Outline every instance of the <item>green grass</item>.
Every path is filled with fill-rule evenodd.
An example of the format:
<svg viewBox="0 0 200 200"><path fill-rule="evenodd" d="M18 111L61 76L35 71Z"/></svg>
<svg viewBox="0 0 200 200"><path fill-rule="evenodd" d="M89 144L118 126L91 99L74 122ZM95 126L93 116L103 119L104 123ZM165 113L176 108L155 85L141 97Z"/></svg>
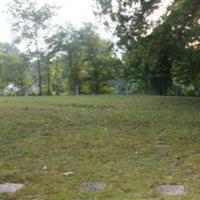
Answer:
<svg viewBox="0 0 200 200"><path fill-rule="evenodd" d="M82 200L160 200L167 199L200 200L200 98L192 98L163 97L153 96L94 96L62 97L14 97L0 98L0 183L11 182L25 184L25 188L14 194L0 194L0 200L71 200L76 198ZM155 189L162 184L183 184L188 192L182 197L163 197ZM80 192L80 184L89 181L101 181L106 183L108 187L105 192ZM76 174L65 178L62 173L72 171ZM47 171L43 171L43 166L48 166Z"/></svg>

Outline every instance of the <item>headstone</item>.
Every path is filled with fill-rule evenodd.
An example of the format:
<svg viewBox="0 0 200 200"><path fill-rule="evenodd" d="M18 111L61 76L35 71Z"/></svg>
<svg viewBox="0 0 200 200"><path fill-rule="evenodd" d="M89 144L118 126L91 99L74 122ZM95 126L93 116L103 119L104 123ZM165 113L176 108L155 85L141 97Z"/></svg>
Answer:
<svg viewBox="0 0 200 200"><path fill-rule="evenodd" d="M158 187L158 190L161 194L169 196L176 196L183 195L185 193L185 189L183 185L162 185Z"/></svg>
<svg viewBox="0 0 200 200"><path fill-rule="evenodd" d="M97 182L86 182L81 184L81 188L80 188L82 192L94 192L98 191L102 192L100 191L105 191L107 185L105 185L107 184L103 182L99 182L95 181Z"/></svg>
<svg viewBox="0 0 200 200"><path fill-rule="evenodd" d="M25 186L23 184L19 184L9 183L3 183L5 184L0 184L0 193L14 193L23 188Z"/></svg>

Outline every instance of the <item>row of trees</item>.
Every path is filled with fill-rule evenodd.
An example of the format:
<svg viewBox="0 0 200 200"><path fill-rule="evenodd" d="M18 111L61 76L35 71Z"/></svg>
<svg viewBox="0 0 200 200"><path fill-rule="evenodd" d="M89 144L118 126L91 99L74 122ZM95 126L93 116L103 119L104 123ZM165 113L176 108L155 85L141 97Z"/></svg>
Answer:
<svg viewBox="0 0 200 200"><path fill-rule="evenodd" d="M63 54L64 65L66 66L65 71L65 76L68 80L68 88L71 92L76 90L76 93L92 93L97 94L108 91L108 81L114 79L118 76L120 68L121 62L114 53L113 49L112 44L100 38L98 34L94 31L94 26L90 24L86 24L81 30L76 30L71 26L66 27L66 29L60 28L57 33L48 39L49 47L50 51L48 57L51 58L52 54L54 58L55 53L59 53Z"/></svg>
<svg viewBox="0 0 200 200"><path fill-rule="evenodd" d="M15 44L21 43L25 48L25 54L20 53L14 45L6 44L1 44L1 53L0 58L1 62L0 75L0 82L2 94L11 83L18 88L18 92L21 96L27 93L37 93L40 95L45 95L69 93L92 93L96 94L109 92L109 80L116 79L119 74L120 67L122 63L117 57L113 49L113 45L109 42L103 39L97 34L94 26L89 23L84 24L82 28L77 29L70 25L66 25L66 27L59 27L52 29L51 24L51 19L56 13L57 8L53 6L45 4L39 6L34 0L13 0L8 6L8 10L11 20L12 30L15 35Z"/></svg>
<svg viewBox="0 0 200 200"><path fill-rule="evenodd" d="M99 36L95 31L93 25L89 24L85 24L81 29L74 29L70 24L66 28L60 27L54 35L46 39L47 50L44 53L39 51L39 58L32 53L27 55L20 53L18 49L12 44L1 44L0 47L1 54L0 55L1 62L0 67L0 86L2 93L10 84L14 84L18 89L18 95L32 94L49 95L55 94L58 95L66 93L74 93L78 94L82 93L87 94L96 94L110 92L109 81L114 80L119 76L122 63L117 57L113 50L112 44L99 37Z"/></svg>
<svg viewBox="0 0 200 200"><path fill-rule="evenodd" d="M165 95L169 94L184 95L200 95L200 5L199 0L174 0L172 4L158 21L153 23L152 18L162 5L162 0L123 0L119 1L113 0L95 0L97 4L96 14L100 15L105 21L105 25L114 27L116 36L119 39L117 45L123 52L120 60L116 55L112 43L104 40L97 34L95 28L92 24L88 23L81 28L77 29L70 25L63 27L57 27L57 30L51 28L51 19L56 14L57 8L50 5L46 5L39 6L34 0L12 0L8 7L8 11L11 17L12 30L15 35L15 43L22 43L27 47L24 54L20 53L14 45L6 44L0 44L0 90L3 91L12 83L19 89L18 94L25 95L27 91L48 95L54 94L73 93L98 94L112 91L112 85L118 86L119 89L128 93L140 90L146 93Z"/></svg>

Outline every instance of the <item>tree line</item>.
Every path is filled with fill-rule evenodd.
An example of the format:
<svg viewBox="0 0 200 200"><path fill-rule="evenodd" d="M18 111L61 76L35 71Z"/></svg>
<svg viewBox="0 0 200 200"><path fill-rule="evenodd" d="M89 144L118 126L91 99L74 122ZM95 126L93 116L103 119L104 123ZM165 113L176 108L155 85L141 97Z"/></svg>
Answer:
<svg viewBox="0 0 200 200"><path fill-rule="evenodd" d="M122 52L120 57L116 55L115 46L112 42L102 39L96 31L95 26L90 23L86 23L80 28L76 28L69 24L64 27L57 27L56 30L51 28L51 19L59 10L55 7L47 4L40 6L33 0L13 0L8 7L8 12L11 17L12 30L15 35L15 44L0 44L0 88L1 94L5 94L10 86L13 85L18 89L14 92L20 95L31 94L47 95L76 94L126 93L142 93L166 95L200 95L200 5L199 0L174 0L158 21L154 22L151 20L156 13L162 6L162 0L123 0L119 1L111 0L96 0L97 6L95 13L104 20L104 23L107 27L114 26L114 33L118 39L117 46ZM24 44L27 47L25 53L21 53L15 46L20 43Z"/></svg>
<svg viewBox="0 0 200 200"><path fill-rule="evenodd" d="M90 24L85 24L81 29L74 29L70 24L66 28L60 27L55 34L48 38L46 38L46 43L48 51L43 52L39 52L39 59L34 53L34 52L29 55L20 52L13 44L3 43L0 44L0 57L1 61L0 68L0 88L2 92L12 83L17 89L16 94L21 95L29 94L36 95L46 95L77 94L98 94L110 92L109 80L114 80L118 77L120 68L122 64L121 60L117 57L113 49L112 44L101 38L94 30L94 26ZM10 94L14 94L11 90Z"/></svg>
<svg viewBox="0 0 200 200"><path fill-rule="evenodd" d="M34 1L30 0L13 0L8 6L8 12L11 19L12 31L15 35L15 39L14 44L0 44L0 49L1 53L0 76L1 93L7 93L8 87L12 88L10 93L14 93L13 88L17 88L15 93L19 95L31 94L34 95L46 95L77 94L97 94L110 92L109 81L115 79L119 74L120 66L122 63L115 53L112 43L103 39L97 34L95 26L90 23L86 23L80 28L76 28L69 24L64 27L59 26L52 30L51 23L51 19L57 13L57 8L51 5L45 4L41 6ZM25 53L20 53L15 44L21 44L25 47Z"/></svg>

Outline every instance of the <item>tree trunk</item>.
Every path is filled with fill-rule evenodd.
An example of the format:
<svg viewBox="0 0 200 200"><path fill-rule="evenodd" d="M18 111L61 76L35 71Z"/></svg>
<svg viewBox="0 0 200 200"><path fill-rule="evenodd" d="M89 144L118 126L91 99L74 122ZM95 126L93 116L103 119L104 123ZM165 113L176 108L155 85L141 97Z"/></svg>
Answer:
<svg viewBox="0 0 200 200"><path fill-rule="evenodd" d="M41 69L40 59L38 56L37 60L38 66L38 76L39 84L38 82L39 90L39 96L42 96L42 82Z"/></svg>
<svg viewBox="0 0 200 200"><path fill-rule="evenodd" d="M41 70L40 55L38 43L38 36L37 29L36 25L34 25L35 33L35 38L34 38L36 50L37 63L38 67L37 65L38 69L38 80L39 82L38 81L39 92L39 96L42 96L42 79Z"/></svg>
<svg viewBox="0 0 200 200"><path fill-rule="evenodd" d="M51 93L51 83L50 70L50 64L48 60L47 67L47 85L48 89L47 93L50 97Z"/></svg>

